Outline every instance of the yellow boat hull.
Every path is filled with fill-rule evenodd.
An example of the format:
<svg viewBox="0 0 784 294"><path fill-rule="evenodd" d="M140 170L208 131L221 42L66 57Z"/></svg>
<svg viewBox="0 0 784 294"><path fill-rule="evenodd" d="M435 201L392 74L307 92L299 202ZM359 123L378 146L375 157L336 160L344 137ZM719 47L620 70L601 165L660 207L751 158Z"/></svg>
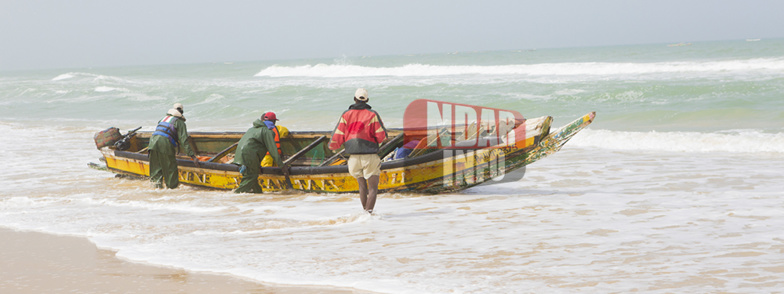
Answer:
<svg viewBox="0 0 784 294"><path fill-rule="evenodd" d="M379 186L379 192L413 192L436 193L460 190L477 185L521 167L556 152L574 135L593 121L595 113L590 113L553 132L549 132L552 117L544 117L537 120L528 120L537 125L520 126L530 128L529 136L507 147L470 150L449 150L439 149L414 157L382 163ZM262 173L258 179L260 186L267 192L277 192L289 190L324 193L355 193L359 190L357 182L348 172L347 166L292 166L289 170L289 175L284 175L280 168L262 167ZM237 188L241 180L241 176L236 165L226 163L202 162L198 168L188 157L178 158L179 179L182 184L225 190L231 190ZM146 152L117 151L110 147L101 147L101 151L107 167L110 171L120 174L138 177L149 177L149 161ZM191 134L196 142L206 142L213 138L226 137L211 133Z"/></svg>

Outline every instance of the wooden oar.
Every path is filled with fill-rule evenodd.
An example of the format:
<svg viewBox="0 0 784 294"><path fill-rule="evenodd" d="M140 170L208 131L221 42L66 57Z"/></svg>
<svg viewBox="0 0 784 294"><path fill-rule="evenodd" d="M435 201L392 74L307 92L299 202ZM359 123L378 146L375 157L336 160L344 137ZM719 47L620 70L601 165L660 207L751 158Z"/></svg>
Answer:
<svg viewBox="0 0 784 294"><path fill-rule="evenodd" d="M294 189L290 179L288 171L291 163L295 160L308 152L317 146L326 139L326 136L321 136L301 150L293 155L285 161L282 164L281 168L283 172L285 177L286 183L288 189Z"/></svg>
<svg viewBox="0 0 784 294"><path fill-rule="evenodd" d="M283 165L288 165L296 159L307 153L309 151L315 147L326 139L326 136L321 136L304 148L283 162Z"/></svg>
<svg viewBox="0 0 784 294"><path fill-rule="evenodd" d="M196 155L200 154L200 152L197 147L193 139L193 137L189 136L188 137L188 141L192 147L194 152Z"/></svg>
<svg viewBox="0 0 784 294"><path fill-rule="evenodd" d="M236 150L238 143L235 143L233 144L221 151L217 154L208 160L208 162L214 162L219 159L223 157L227 154Z"/></svg>
<svg viewBox="0 0 784 294"><path fill-rule="evenodd" d="M449 128L445 127L437 130L438 135L433 137L430 141L427 141L427 137L423 138L418 145L414 149L407 157L412 158L421 155L437 148L432 146L439 146L438 141L449 132Z"/></svg>
<svg viewBox="0 0 784 294"><path fill-rule="evenodd" d="M401 133L392 139L390 140L379 148L379 152L378 154L380 158L383 158L391 152L394 151L398 144L400 144L403 140L405 136L405 132L401 132Z"/></svg>
<svg viewBox="0 0 784 294"><path fill-rule="evenodd" d="M324 166L331 163L332 162L337 158L341 156L345 151L345 149L344 149L339 152L335 154L320 164L319 167Z"/></svg>

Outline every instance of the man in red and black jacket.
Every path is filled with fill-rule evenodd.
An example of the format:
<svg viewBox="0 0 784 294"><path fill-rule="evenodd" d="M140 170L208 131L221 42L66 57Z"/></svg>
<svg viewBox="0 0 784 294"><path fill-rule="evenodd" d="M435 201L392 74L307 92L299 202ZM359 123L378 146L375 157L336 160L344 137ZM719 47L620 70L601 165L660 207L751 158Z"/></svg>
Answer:
<svg viewBox="0 0 784 294"><path fill-rule="evenodd" d="M367 90L360 88L355 91L354 99L355 103L346 111L342 114L329 143L329 149L338 150L343 146L347 155L349 156L348 162L349 172L358 182L360 197L363 207L368 213L372 213L375 205L378 189L381 161L378 154L380 144L387 138L387 133L382 121L377 112L371 110L371 106L367 104L369 100Z"/></svg>

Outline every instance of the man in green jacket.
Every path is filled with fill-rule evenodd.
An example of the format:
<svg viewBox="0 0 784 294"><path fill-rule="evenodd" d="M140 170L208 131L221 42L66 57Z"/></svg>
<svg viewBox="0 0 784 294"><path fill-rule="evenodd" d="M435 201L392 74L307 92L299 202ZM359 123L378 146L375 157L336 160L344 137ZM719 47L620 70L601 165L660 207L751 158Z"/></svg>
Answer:
<svg viewBox="0 0 784 294"><path fill-rule="evenodd" d="M262 193L262 188L258 182L258 177L261 171L260 165L262 160L268 152L278 166L282 166L281 160L277 150L274 138L274 134L260 118L253 122L253 127L249 128L239 141L233 163L241 165L240 170L242 177L240 185L234 192L237 193L249 192L256 193Z"/></svg>
<svg viewBox="0 0 784 294"><path fill-rule="evenodd" d="M150 178L156 188L163 188L162 182L165 181L166 186L171 189L177 188L179 184L178 169L176 158L179 144L183 146L187 154L193 159L194 163L198 166L198 161L195 156L195 154L189 143L187 129L185 122L186 120L183 115L183 107L181 103L176 103L173 108L168 111L166 116L159 121L157 126L150 139L148 147L149 153Z"/></svg>

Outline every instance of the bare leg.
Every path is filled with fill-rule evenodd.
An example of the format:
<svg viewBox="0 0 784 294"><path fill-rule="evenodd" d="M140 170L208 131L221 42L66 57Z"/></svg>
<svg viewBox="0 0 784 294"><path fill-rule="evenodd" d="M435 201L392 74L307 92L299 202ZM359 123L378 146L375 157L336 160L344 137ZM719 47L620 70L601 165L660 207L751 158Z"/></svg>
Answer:
<svg viewBox="0 0 784 294"><path fill-rule="evenodd" d="M368 193L368 187L367 182L364 178L360 177L356 178L359 188L360 199L364 210L365 209L366 210L367 197Z"/></svg>
<svg viewBox="0 0 784 294"><path fill-rule="evenodd" d="M377 196L379 180L379 175L374 175L367 179L367 191L368 189L366 205L363 206L367 212L372 213L374 208Z"/></svg>

